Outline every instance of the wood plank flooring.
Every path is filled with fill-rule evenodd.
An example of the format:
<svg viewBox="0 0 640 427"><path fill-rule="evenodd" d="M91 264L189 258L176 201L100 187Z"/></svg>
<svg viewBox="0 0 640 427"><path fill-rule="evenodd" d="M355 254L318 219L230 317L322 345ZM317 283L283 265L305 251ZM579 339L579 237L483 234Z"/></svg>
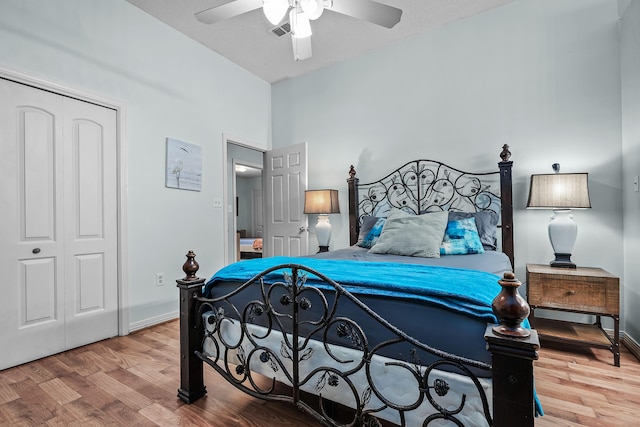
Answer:
<svg viewBox="0 0 640 427"><path fill-rule="evenodd" d="M289 404L261 401L245 395L218 378L216 374L205 366L208 395L194 404L186 405L176 397L179 381L178 350L179 344L178 321L173 321L128 335L99 342L0 372L0 426L189 426L256 427L319 426ZM544 346L535 365L536 384L546 415L536 420L536 426L640 426L640 363L624 348L619 369L613 366L610 352L603 350L569 350Z"/></svg>

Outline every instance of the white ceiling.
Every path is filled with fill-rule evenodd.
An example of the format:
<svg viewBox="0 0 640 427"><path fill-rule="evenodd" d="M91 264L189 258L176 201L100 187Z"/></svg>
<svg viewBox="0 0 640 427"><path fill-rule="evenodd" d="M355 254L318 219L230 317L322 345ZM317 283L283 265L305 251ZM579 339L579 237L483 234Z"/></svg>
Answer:
<svg viewBox="0 0 640 427"><path fill-rule="evenodd" d="M194 13L227 3L229 0L127 0L127 1L191 38L195 40L270 83L297 76L325 66L392 43L415 34L426 32L446 24L513 1L509 0L378 0L380 2L403 10L401 21L393 28L389 29L328 10L317 20L312 22L312 57L304 61L294 62L290 34L279 38L270 32L275 27L267 21L261 9L252 11L211 25L202 23L195 18Z"/></svg>

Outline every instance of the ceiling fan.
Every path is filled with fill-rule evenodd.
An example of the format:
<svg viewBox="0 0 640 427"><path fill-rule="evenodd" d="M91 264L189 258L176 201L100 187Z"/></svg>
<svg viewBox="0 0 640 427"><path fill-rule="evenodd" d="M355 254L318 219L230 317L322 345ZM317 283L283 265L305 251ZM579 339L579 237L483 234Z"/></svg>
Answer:
<svg viewBox="0 0 640 427"><path fill-rule="evenodd" d="M235 0L228 3L199 12L195 14L196 18L203 23L211 24L248 12L261 8L269 22L274 25L279 25L288 13L293 46L294 58L297 62L311 57L311 28L310 21L318 19L326 9L369 22L388 28L395 26L401 20L402 10L371 0Z"/></svg>

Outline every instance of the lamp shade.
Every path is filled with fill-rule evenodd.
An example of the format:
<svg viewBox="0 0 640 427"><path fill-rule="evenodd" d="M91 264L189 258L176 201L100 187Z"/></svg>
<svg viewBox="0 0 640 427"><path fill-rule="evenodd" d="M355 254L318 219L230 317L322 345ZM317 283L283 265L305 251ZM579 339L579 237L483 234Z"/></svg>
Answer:
<svg viewBox="0 0 640 427"><path fill-rule="evenodd" d="M305 195L304 214L329 214L340 213L338 198L338 190L325 189L323 190L309 190L305 191Z"/></svg>
<svg viewBox="0 0 640 427"><path fill-rule="evenodd" d="M531 176L529 197L528 199L527 208L560 209L591 208L588 185L588 173L556 173L554 174L537 174Z"/></svg>

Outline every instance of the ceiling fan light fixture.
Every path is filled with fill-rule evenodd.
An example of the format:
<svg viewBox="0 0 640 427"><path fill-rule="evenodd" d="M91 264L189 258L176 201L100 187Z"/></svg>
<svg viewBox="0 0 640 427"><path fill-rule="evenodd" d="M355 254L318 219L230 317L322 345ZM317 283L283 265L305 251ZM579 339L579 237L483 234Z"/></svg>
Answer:
<svg viewBox="0 0 640 427"><path fill-rule="evenodd" d="M294 6L289 13L290 25L291 25L292 35L295 38L309 38L312 34L309 18L302 10L298 10Z"/></svg>
<svg viewBox="0 0 640 427"><path fill-rule="evenodd" d="M267 19L270 23L274 25L278 25L282 20L285 17L286 13L289 8L289 0L264 0L263 5L263 11Z"/></svg>
<svg viewBox="0 0 640 427"><path fill-rule="evenodd" d="M292 43L294 59L296 61L301 61L310 58L312 55L311 41L311 37L297 38L292 35Z"/></svg>
<svg viewBox="0 0 640 427"><path fill-rule="evenodd" d="M307 16L311 20L315 20L319 18L322 14L324 9L324 0L300 0L300 4L302 9Z"/></svg>

